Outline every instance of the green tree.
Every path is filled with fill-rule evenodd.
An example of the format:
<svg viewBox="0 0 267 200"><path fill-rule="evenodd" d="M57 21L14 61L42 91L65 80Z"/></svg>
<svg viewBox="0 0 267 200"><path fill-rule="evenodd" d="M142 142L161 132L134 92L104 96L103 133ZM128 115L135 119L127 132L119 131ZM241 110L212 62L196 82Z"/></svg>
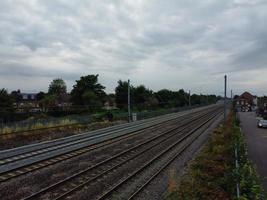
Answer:
<svg viewBox="0 0 267 200"><path fill-rule="evenodd" d="M37 93L36 98L37 101L40 101L45 98L46 94L45 93L41 91L42 92Z"/></svg>
<svg viewBox="0 0 267 200"><path fill-rule="evenodd" d="M155 95L158 100L161 107L170 107L170 102L173 98L173 92L171 90L165 89L163 89L155 93Z"/></svg>
<svg viewBox="0 0 267 200"><path fill-rule="evenodd" d="M45 95L44 98L43 98L39 101L39 105L41 108L43 112L47 112L54 109L56 106L56 96L54 95Z"/></svg>
<svg viewBox="0 0 267 200"><path fill-rule="evenodd" d="M91 111L99 109L103 104L105 100L106 95L104 91L105 87L98 83L98 75L99 74L95 75L82 76L79 81L78 79L73 87L73 89L71 92L71 100L73 104L74 105L78 105L87 106L89 109Z"/></svg>
<svg viewBox="0 0 267 200"><path fill-rule="evenodd" d="M182 89L178 91L172 91L167 89L163 89L155 93L155 95L158 100L161 107L180 107L184 106L188 104L188 94L183 90Z"/></svg>
<svg viewBox="0 0 267 200"><path fill-rule="evenodd" d="M110 107L111 106L115 106L116 98L115 94L111 93L113 94L108 94L106 97L106 101L109 102Z"/></svg>
<svg viewBox="0 0 267 200"><path fill-rule="evenodd" d="M157 109L159 106L159 102L157 98L154 96L154 95L150 97L146 100L145 105L147 108L153 109Z"/></svg>
<svg viewBox="0 0 267 200"><path fill-rule="evenodd" d="M122 109L126 109L127 108L128 100L128 83L127 81L123 81L119 80L118 83L117 87L115 89L115 100L118 108ZM130 90L132 94L134 89L133 86L129 86L131 87Z"/></svg>
<svg viewBox="0 0 267 200"><path fill-rule="evenodd" d="M19 103L22 99L22 96L20 90L16 90L18 91L12 91L11 94L10 94L14 101L15 101L17 109L19 107Z"/></svg>
<svg viewBox="0 0 267 200"><path fill-rule="evenodd" d="M215 103L221 98L216 96L217 95L205 95L199 94L201 95L195 94L194 93L191 97L191 104L194 105L199 105L210 104Z"/></svg>
<svg viewBox="0 0 267 200"><path fill-rule="evenodd" d="M149 98L152 98L153 94L153 91L148 89L143 85L141 85L134 88L133 89L133 95L132 93L133 99L133 104L138 110L142 110L146 108L147 108L148 104Z"/></svg>
<svg viewBox="0 0 267 200"><path fill-rule="evenodd" d="M174 96L175 100L173 101L173 105L176 107L180 107L185 106L189 104L189 93L187 93L182 89L178 90L180 91L176 91L174 92Z"/></svg>
<svg viewBox="0 0 267 200"><path fill-rule="evenodd" d="M49 96L50 95L56 95L57 97L67 92L67 89L66 84L63 79L55 79L50 83L48 91Z"/></svg>
<svg viewBox="0 0 267 200"><path fill-rule="evenodd" d="M93 91L87 91L83 93L82 98L83 102L85 102L85 105L88 106L87 110L97 110L101 108L102 104L102 103L97 96Z"/></svg>
<svg viewBox="0 0 267 200"><path fill-rule="evenodd" d="M3 120L4 119L14 112L14 105L13 107L14 100L11 95L8 94L7 90L3 88L3 89L0 90L0 116Z"/></svg>

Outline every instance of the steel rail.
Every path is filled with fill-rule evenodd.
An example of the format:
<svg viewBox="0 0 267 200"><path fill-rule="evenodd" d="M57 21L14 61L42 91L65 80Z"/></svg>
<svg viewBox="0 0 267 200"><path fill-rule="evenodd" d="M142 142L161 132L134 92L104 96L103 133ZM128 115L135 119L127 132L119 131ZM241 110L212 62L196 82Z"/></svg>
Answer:
<svg viewBox="0 0 267 200"><path fill-rule="evenodd" d="M2 162L3 165L3 160L6 159L12 159L12 157L21 156L19 155L30 153L30 152L44 149L58 145L83 139L91 137L94 139L93 137L104 137L111 134L116 134L117 132L126 131L131 129L135 127L139 127L146 126L149 124L153 125L154 122L156 124L161 122L163 123L166 121L174 119L178 119L191 114L195 113L200 112L203 110L214 108L217 105L211 105L213 106L209 106L185 111L181 113L174 113L143 120L138 121L125 124L117 125L83 133L62 138L60 138L50 141L46 141L34 144L27 145L11 149L3 150L0 151L0 167Z"/></svg>
<svg viewBox="0 0 267 200"><path fill-rule="evenodd" d="M193 139L189 142L188 143L187 145L183 145L185 146L167 162L154 174L143 184L139 188L139 189L134 192L128 199L127 197L127 200L131 200L135 198L141 191L143 191L146 186L150 183L164 170L178 157L181 153L185 151L188 147L189 146L196 140L196 138L200 136L203 132L202 132ZM222 115L223 112L222 112L217 115ZM214 122L216 120L215 118Z"/></svg>
<svg viewBox="0 0 267 200"><path fill-rule="evenodd" d="M57 145L50 147L45 147L41 149L34 151L29 152L21 154L16 154L18 155L8 157L4 159L0 160L0 166L9 163L27 158L33 156L39 155L45 153L60 149L75 145L80 143L83 142L91 141L91 140L96 138L94 137L93 139L91 135L91 137L85 138L81 138L74 141L68 142L62 143L64 144ZM141 131L147 128L149 128L155 126L154 123L151 126L142 128L137 131ZM167 122L174 120L177 120L175 119L169 119L171 120L167 120ZM156 125L163 123L166 123L166 121L164 122L160 122ZM124 129L119 129L120 131L124 131ZM100 137L102 136L101 134ZM98 135L97 137L99 137Z"/></svg>
<svg viewBox="0 0 267 200"><path fill-rule="evenodd" d="M117 125L97 130L86 132L79 134L57 139L50 141L46 141L35 144L32 144L15 148L11 149L3 150L0 151L0 166L3 161L3 159L6 159L28 153L32 151L35 151L48 148L49 147L66 143L91 137L105 136L110 134L114 134L114 132L122 131L126 131L136 127L148 126L150 123L152 127L154 125L152 124L163 123L166 121L174 119L181 118L187 115L199 112L203 111L201 110L209 109L216 106L212 105L214 106L209 106L207 107L190 110L180 113L174 113L143 120L138 121L125 124Z"/></svg>
<svg viewBox="0 0 267 200"><path fill-rule="evenodd" d="M124 124L108 127L101 129L93 131L85 132L80 134L69 136L64 138L60 138L50 141L46 141L35 144L32 144L15 148L11 149L3 150L0 151L0 158L1 160L7 158L20 155L20 154L24 154L34 150L38 150L49 147L62 144L73 141L90 137L99 136L103 135L104 134L116 131L123 131L136 127L146 125L149 123L155 123L161 120L165 120L174 119L175 115L173 113L172 115L162 116L161 117L161 118L157 117L152 119L140 121ZM182 117L179 115L175 117ZM176 115L178 114L177 112Z"/></svg>
<svg viewBox="0 0 267 200"><path fill-rule="evenodd" d="M31 199L35 199L39 196L58 187L66 182L78 177L99 166L117 157L121 156L126 153L138 148L139 147L159 138L160 138L168 133L166 133L159 136L154 137L151 141L143 142L143 143L136 146L112 157L111 158L104 161L95 165L95 166L90 167L86 170L85 170L63 180L44 189L34 194L27 198L26 197L27 200ZM64 199L65 197L71 193L75 192L77 190L90 182L94 181L102 175L127 162L148 150L152 148L158 144L166 140L171 138L172 136L177 135L177 132L173 133L168 137L164 139L164 138L155 144L149 147L133 156L130 157L109 169L102 173L79 185L78 185L67 192L55 198L56 200L60 199ZM180 132L189 127L185 127L191 122L193 121L190 121L185 124L181 125L180 127L184 127ZM195 116L195 120L200 121L204 119L198 117L200 117L201 116ZM210 112L205 112L207 113L202 113L202 117L203 117L210 114ZM178 126L177 128L167 131L170 133L180 128Z"/></svg>
<svg viewBox="0 0 267 200"><path fill-rule="evenodd" d="M140 168L136 170L128 176L120 181L120 182L111 187L108 191L104 192L100 197L97 197L97 200L102 200L108 197L114 191L120 187L132 178L138 174L143 171L150 166L156 161L160 159L165 154L170 151L175 147L178 145L194 133L200 128L204 126L206 124L218 114L216 112L216 115L214 115L189 132L189 133L185 135L180 139L163 151L159 154L157 155L146 163ZM184 149L188 147L188 144L186 143L183 148ZM180 155L181 153L181 151L180 151L176 154Z"/></svg>
<svg viewBox="0 0 267 200"><path fill-rule="evenodd" d="M43 168L49 166L53 165L57 163L83 154L87 152L95 150L106 146L112 144L122 141L135 136L135 135L139 134L139 131L143 131L144 130L140 130L126 135L116 137L108 141L101 141L97 143L89 145L85 147L78 149L56 156L45 159L28 164L25 164L21 166L14 169L9 169L8 171L0 173L0 183L17 177Z"/></svg>
<svg viewBox="0 0 267 200"><path fill-rule="evenodd" d="M172 133L171 136L162 139L158 142L150 146L134 155L130 157L127 157L127 159L122 161L118 164L117 164L108 170L104 172L105 174L106 173L123 164L134 158L164 141L177 134L176 132L172 132L187 125L191 123L192 121L193 120L188 120L185 124L181 124L180 126L173 128L161 134L148 139L148 140L141 143L109 158L88 168L61 181L41 190L34 194L24 199L26 200L35 199L48 192L53 190L58 187L59 187L63 184L81 176L84 176L85 173L87 173L92 170L115 159L143 146L156 140L167 135L168 133ZM99 175L94 177L79 185L78 185L67 192L55 198L56 200L65 198L66 196L67 195L75 191L85 185L89 182L91 182L95 180L101 175L103 175L103 173L101 174ZM195 120L199 120L199 116L195 116ZM181 131L186 128L183 128Z"/></svg>
<svg viewBox="0 0 267 200"><path fill-rule="evenodd" d="M173 133L171 136L166 138L142 151L135 155L130 158L129 158L122 162L117 164L111 168L104 172L83 183L77 186L71 190L64 193L60 196L55 198L54 200L61 200L65 199L70 195L76 191L80 190L81 188L86 186L86 185L96 181L96 180L102 176L103 176L114 169L119 167L135 158L141 155L147 151L155 147L162 142L166 141L170 139L174 136L177 136L177 133ZM187 129L188 127L183 128L185 129L183 129L179 131L183 131ZM180 133L179 137L181 135Z"/></svg>
<svg viewBox="0 0 267 200"><path fill-rule="evenodd" d="M0 139L3 136L13 135L22 134L20 135L25 135L25 133L27 134L29 132L40 131L45 130L56 129L58 128L71 126L76 125L80 125L89 124L92 122L75 122L77 123L73 123L64 125L58 125L50 127L47 127L35 129L31 129L18 131L14 131L9 133L1 133L0 131ZM193 109L197 109L202 107L193 107L195 108L178 111L179 112L183 112L192 110ZM158 116L152 117L140 120L138 121L148 120L152 118L160 117L160 115ZM177 113L177 112L175 112L171 113L163 114L164 115L171 115ZM42 133L37 133L37 135L39 135ZM8 125L7 126L8 128Z"/></svg>
<svg viewBox="0 0 267 200"><path fill-rule="evenodd" d="M0 177L0 182L6 181L12 178L14 178L30 172L43 168L47 166L52 165L56 163L73 157L95 149L98 148L100 148L107 145L108 144L104 144L94 148L86 148L82 150L78 150L78 152L72 152L68 154L64 154L61 156L57 158L45 160L42 162L37 163L37 165L29 165L23 166L15 170L11 170L6 173L2 173ZM122 138L118 140L114 141L115 142L126 139L127 137L126 138ZM191 116L187 115L186 115L188 119ZM131 137L130 133L128 136ZM203 112L205 111L200 111ZM161 124L156 124L159 125Z"/></svg>

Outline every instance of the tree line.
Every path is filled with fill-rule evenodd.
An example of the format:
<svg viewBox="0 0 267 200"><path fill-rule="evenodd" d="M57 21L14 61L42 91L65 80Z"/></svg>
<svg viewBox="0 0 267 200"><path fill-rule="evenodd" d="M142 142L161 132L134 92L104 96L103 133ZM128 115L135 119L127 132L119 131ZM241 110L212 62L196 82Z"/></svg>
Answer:
<svg viewBox="0 0 267 200"><path fill-rule="evenodd" d="M80 112L94 113L102 110L104 105L107 104L111 107L126 110L128 103L128 82L126 81L119 80L115 89L115 93L107 94L103 85L99 83L98 79L99 75L88 75L80 77L79 81L77 79L69 95L67 92L67 87L65 81L62 79L54 79L50 84L48 88L48 93L40 92L36 95L36 99L38 106L43 112L52 114L57 112L66 113L82 113ZM189 94L182 89L175 91L164 89L155 92L143 85L136 86L130 85L131 101L131 105L132 109L140 111L143 110L149 110L163 108L182 107L189 104ZM0 89L0 119L7 115L16 111L19 106L19 103L23 100L20 91L13 91L9 94L6 89ZM205 95L193 94L191 97L191 105L197 105L214 103L220 98L215 95ZM27 103L23 106L27 107Z"/></svg>

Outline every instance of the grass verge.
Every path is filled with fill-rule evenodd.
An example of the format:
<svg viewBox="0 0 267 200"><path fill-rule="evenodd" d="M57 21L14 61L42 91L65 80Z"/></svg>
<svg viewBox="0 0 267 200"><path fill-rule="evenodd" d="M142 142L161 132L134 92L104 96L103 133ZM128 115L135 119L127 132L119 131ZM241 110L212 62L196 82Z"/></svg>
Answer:
<svg viewBox="0 0 267 200"><path fill-rule="evenodd" d="M17 147L29 144L56 139L73 135L89 131L90 131L121 124L126 122L124 121L116 121L112 122L106 121L102 121L104 122L95 122L87 124L71 124L67 126L63 126L55 127L48 129L41 129L31 130L33 131L18 134L2 135L0 133L0 150L8 149Z"/></svg>
<svg viewBox="0 0 267 200"><path fill-rule="evenodd" d="M187 172L179 181L172 178L170 178L168 191L165 200L178 200L182 199L187 200L203 199L208 200L221 199L225 200L230 199L236 199L245 200L250 199L257 200L266 199L258 176L254 167L248 158L247 154L246 145L243 136L240 131L238 119L237 121L231 112L226 123L226 124L215 129L207 144L203 148L199 154L194 160L190 162ZM238 153L237 161L238 159L238 166L236 167L235 148ZM240 194L239 199L237 196L237 183L239 184Z"/></svg>

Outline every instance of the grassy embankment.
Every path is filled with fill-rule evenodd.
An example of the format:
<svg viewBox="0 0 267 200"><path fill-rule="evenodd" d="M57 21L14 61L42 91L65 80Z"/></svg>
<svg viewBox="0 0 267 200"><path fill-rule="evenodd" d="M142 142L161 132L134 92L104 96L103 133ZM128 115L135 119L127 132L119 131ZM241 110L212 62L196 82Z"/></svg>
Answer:
<svg viewBox="0 0 267 200"><path fill-rule="evenodd" d="M37 142L55 139L79 133L86 131L90 131L115 125L127 122L128 113L122 110L112 110L113 118L113 122L107 121L107 111L100 112L90 115L67 116L65 117L52 119L46 116L39 118L42 120L36 120L32 118L28 118L28 122L24 122L22 125L14 126L7 126L3 127L0 131L0 149L11 148ZM145 115L151 115L151 117L156 116L165 112L169 110L164 109L151 112L149 111L144 111L140 113L140 117L150 117Z"/></svg>
<svg viewBox="0 0 267 200"><path fill-rule="evenodd" d="M226 125L218 127L214 132L208 142L197 157L189 163L189 167L187 172L181 179L180 181L170 178L168 193L166 196L166 200L181 200L179 199L192 200L202 199L209 200L222 199L224 200L229 199L252 200L265 199L262 187L261 187L259 179L254 167L248 158L247 154L246 145L243 136L240 131L239 127L239 123L234 116L232 112L228 118ZM239 167L236 169L235 160L235 147L237 150ZM239 183L240 192L240 196L238 199L236 194L237 183Z"/></svg>
<svg viewBox="0 0 267 200"><path fill-rule="evenodd" d="M51 123L47 124L37 123L34 124L24 131L22 127L15 130L19 132L12 132L12 131L0 134L0 150L16 147L43 141L47 141L64 137L72 135L81 133L87 131L91 131L111 126L123 123L125 122L120 120L112 122L106 121L95 122L87 123L76 123L75 121L67 120L63 120L56 123Z"/></svg>

